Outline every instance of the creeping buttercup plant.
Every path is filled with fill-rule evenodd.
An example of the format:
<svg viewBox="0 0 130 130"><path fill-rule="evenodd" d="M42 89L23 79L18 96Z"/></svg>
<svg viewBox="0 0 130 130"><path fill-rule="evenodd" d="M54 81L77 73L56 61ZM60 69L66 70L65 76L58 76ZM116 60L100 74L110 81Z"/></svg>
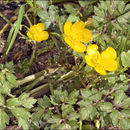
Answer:
<svg viewBox="0 0 130 130"><path fill-rule="evenodd" d="M111 0L97 1L99 0L87 1L51 0L45 1L28 0L15 12L19 19L14 23L10 23L12 27L9 34L7 42L7 47L5 51L5 64L1 64L0 69L1 69L0 76L0 128L5 129L7 125L13 125L17 124L19 128L25 129L43 129L47 130L54 129L77 129L81 130L96 129L130 129L130 101L129 94L127 95L129 79L128 69L130 66L130 62L129 58L130 54L130 33L129 29L130 19L130 5L126 0L121 0L120 2ZM26 44L32 47L32 52L30 58L19 61L19 65L8 62L8 54L16 37L18 33L22 38L26 40ZM30 71L36 57L47 52L50 52L52 56L48 61L48 66L43 70L34 74L30 75ZM21 72L28 75L20 79L17 78L17 73ZM27 20L28 26L22 23L23 16ZM9 22L7 18L1 14L0 15L3 19ZM26 28L26 33L21 32L21 28Z"/></svg>

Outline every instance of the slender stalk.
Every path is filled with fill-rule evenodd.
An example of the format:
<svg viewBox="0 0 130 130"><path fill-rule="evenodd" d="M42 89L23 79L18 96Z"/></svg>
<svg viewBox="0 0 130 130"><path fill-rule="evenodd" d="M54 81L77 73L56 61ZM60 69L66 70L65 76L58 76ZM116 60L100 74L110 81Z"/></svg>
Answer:
<svg viewBox="0 0 130 130"><path fill-rule="evenodd" d="M34 25L36 22L36 12L35 10L33 15L34 21ZM33 0L33 6L36 10L36 0Z"/></svg>
<svg viewBox="0 0 130 130"><path fill-rule="evenodd" d="M11 23L17 19L17 16L13 16L5 26L4 24L4 26L0 31L0 37L6 29L7 29L10 24Z"/></svg>
<svg viewBox="0 0 130 130"><path fill-rule="evenodd" d="M21 80L17 80L18 85L22 85L29 82L34 80L40 76L44 74L45 74L46 70L43 70L35 74L33 74L29 76L28 76Z"/></svg>
<svg viewBox="0 0 130 130"><path fill-rule="evenodd" d="M79 125L79 130L82 130L82 120L79 121L80 127Z"/></svg>
<svg viewBox="0 0 130 130"><path fill-rule="evenodd" d="M5 16L1 13L0 12L0 17L1 17L8 23L15 29L15 27ZM19 35L20 35L26 39L28 40L28 37L27 37L19 31L18 30Z"/></svg>
<svg viewBox="0 0 130 130"><path fill-rule="evenodd" d="M27 14L24 15L28 22L31 28L32 24Z"/></svg>
<svg viewBox="0 0 130 130"><path fill-rule="evenodd" d="M31 58L29 64L29 66L32 66L34 60L36 55L36 47L34 47L33 50Z"/></svg>
<svg viewBox="0 0 130 130"><path fill-rule="evenodd" d="M54 96L54 92L52 83L50 81L49 84L49 88L52 96Z"/></svg>
<svg viewBox="0 0 130 130"><path fill-rule="evenodd" d="M81 82L84 87L87 88L86 84L85 83L82 79L80 75L78 75Z"/></svg>
<svg viewBox="0 0 130 130"><path fill-rule="evenodd" d="M57 84L61 82L65 81L72 78L73 77L77 76L74 71L71 71L69 72L61 77L61 78L54 82L53 85L54 83L56 87L56 83ZM49 86L49 83L47 83L45 84L40 86L36 88L31 91L30 92L31 95L34 96L36 92L37 92L44 88Z"/></svg>

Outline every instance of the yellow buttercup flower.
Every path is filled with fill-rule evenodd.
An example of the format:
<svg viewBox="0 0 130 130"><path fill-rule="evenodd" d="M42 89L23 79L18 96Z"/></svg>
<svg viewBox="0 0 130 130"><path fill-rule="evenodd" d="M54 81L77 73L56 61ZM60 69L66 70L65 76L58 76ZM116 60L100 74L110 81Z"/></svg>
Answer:
<svg viewBox="0 0 130 130"><path fill-rule="evenodd" d="M65 33L64 39L67 44L73 49L77 52L84 52L86 50L86 46L82 43L88 43L91 39L92 35L90 31L91 30L89 30L85 28L85 23L83 21L75 22L73 25L71 22L67 21L64 25L64 35Z"/></svg>
<svg viewBox="0 0 130 130"><path fill-rule="evenodd" d="M97 72L102 75L106 75L108 73L105 71L110 71L112 72L114 71L118 68L117 61L115 60L117 56L115 49L114 49L111 47L109 47L100 54L98 50L98 46L95 44L91 44L93 45L89 45L87 49L87 53L88 53L85 57L86 63L90 66L94 67L94 68L96 71Z"/></svg>
<svg viewBox="0 0 130 130"><path fill-rule="evenodd" d="M43 30L46 28L45 27L43 23L38 23L38 24L31 26L29 31L27 32L27 36L31 39L35 41L40 42L44 40L47 40L49 36L48 32Z"/></svg>

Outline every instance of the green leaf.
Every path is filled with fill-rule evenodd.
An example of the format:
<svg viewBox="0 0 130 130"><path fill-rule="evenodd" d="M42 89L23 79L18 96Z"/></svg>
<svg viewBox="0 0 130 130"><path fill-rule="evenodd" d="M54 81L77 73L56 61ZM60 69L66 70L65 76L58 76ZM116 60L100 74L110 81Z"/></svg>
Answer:
<svg viewBox="0 0 130 130"><path fill-rule="evenodd" d="M6 76L7 79L12 85L17 86L16 76L11 73L7 73Z"/></svg>
<svg viewBox="0 0 130 130"><path fill-rule="evenodd" d="M91 95L91 92L89 90L85 89L81 89L80 92L81 90L81 95L84 96L82 97L86 99L87 98Z"/></svg>
<svg viewBox="0 0 130 130"><path fill-rule="evenodd" d="M1 109L0 110L0 127L1 129L5 129L7 123L8 125L9 123L9 117L5 111Z"/></svg>
<svg viewBox="0 0 130 130"><path fill-rule="evenodd" d="M70 14L68 18L67 17L67 21L73 22L78 21L81 19L77 16L73 14Z"/></svg>
<svg viewBox="0 0 130 130"><path fill-rule="evenodd" d="M22 107L23 105L26 109L27 108L31 109L36 102L37 100L32 97L31 97L27 98L27 99L22 101Z"/></svg>
<svg viewBox="0 0 130 130"><path fill-rule="evenodd" d="M113 125L116 126L118 122L119 112L116 110L112 111L112 113L110 115Z"/></svg>
<svg viewBox="0 0 130 130"><path fill-rule="evenodd" d="M118 4L118 9L121 14L124 12L125 5L124 1L120 1L120 4Z"/></svg>
<svg viewBox="0 0 130 130"><path fill-rule="evenodd" d="M62 116L65 117L67 117L70 113L74 112L74 109L72 105L67 104L63 104L61 107L62 112Z"/></svg>
<svg viewBox="0 0 130 130"><path fill-rule="evenodd" d="M5 103L5 99L3 95L1 93L0 96L0 105L3 105Z"/></svg>
<svg viewBox="0 0 130 130"><path fill-rule="evenodd" d="M130 109L123 109L121 112L122 115L126 118L130 118Z"/></svg>
<svg viewBox="0 0 130 130"><path fill-rule="evenodd" d="M21 107L19 107L11 109L12 114L18 119L19 118L25 119L28 120L31 116L31 115L26 109Z"/></svg>
<svg viewBox="0 0 130 130"><path fill-rule="evenodd" d="M130 98L127 98L123 100L121 106L124 108L126 108L130 106Z"/></svg>
<svg viewBox="0 0 130 130"><path fill-rule="evenodd" d="M81 108L79 113L80 115L80 119L83 120L87 120L88 119L90 114L92 110L92 107L87 107L89 108Z"/></svg>
<svg viewBox="0 0 130 130"><path fill-rule="evenodd" d="M2 89L1 87L2 91L1 89L2 93L7 94L9 94L11 90L11 87L9 82L5 81L3 84Z"/></svg>
<svg viewBox="0 0 130 130"><path fill-rule="evenodd" d="M122 65L125 67L130 67L130 57L129 59L130 55L130 50L127 52L123 52L121 53L121 57Z"/></svg>
<svg viewBox="0 0 130 130"><path fill-rule="evenodd" d="M77 100L77 98L79 95L79 91L75 90L73 91L69 94L68 100L67 98L66 103L71 104L75 104Z"/></svg>
<svg viewBox="0 0 130 130"><path fill-rule="evenodd" d="M19 98L12 98L7 100L7 104L9 107L16 106L20 106L22 103L17 99Z"/></svg>
<svg viewBox="0 0 130 130"><path fill-rule="evenodd" d="M28 120L22 118L18 118L18 126L23 128L23 130L25 130L29 129L29 124Z"/></svg>
<svg viewBox="0 0 130 130"><path fill-rule="evenodd" d="M0 72L0 82L3 84L5 81L5 76L3 72Z"/></svg>
<svg viewBox="0 0 130 130"><path fill-rule="evenodd" d="M44 20L48 20L49 19L48 12L40 9L37 9L37 13L40 18Z"/></svg>
<svg viewBox="0 0 130 130"><path fill-rule="evenodd" d="M77 103L80 107L87 107L87 106L92 104L92 101L88 99L84 99L86 100L82 100Z"/></svg>
<svg viewBox="0 0 130 130"><path fill-rule="evenodd" d="M70 4L64 4L64 7L67 12L71 14L77 14L77 12L75 8Z"/></svg>
<svg viewBox="0 0 130 130"><path fill-rule="evenodd" d="M40 1L41 0L36 1L36 4L45 10L47 9L49 5L49 1L43 0Z"/></svg>
<svg viewBox="0 0 130 130"><path fill-rule="evenodd" d="M21 23L23 19L24 10L24 6L26 5L22 4L24 5L21 5L19 10L18 19L16 22L17 24L16 23L16 28L15 29L11 40L9 44L6 49L6 54L5 52L6 56L7 56L15 40L17 35L20 28Z"/></svg>
<svg viewBox="0 0 130 130"><path fill-rule="evenodd" d="M51 105L50 100L46 95L42 98L44 99L38 99L38 104L42 107L50 107Z"/></svg>
<svg viewBox="0 0 130 130"><path fill-rule="evenodd" d="M55 117L54 115L52 119L51 117L48 121L48 123L52 123L53 125L53 123L60 124L60 119L61 121L60 117L59 117L55 115Z"/></svg>
<svg viewBox="0 0 130 130"><path fill-rule="evenodd" d="M19 96L19 100L22 100L20 101L25 100L29 97L29 93L23 93Z"/></svg>
<svg viewBox="0 0 130 130"><path fill-rule="evenodd" d="M58 21L58 10L56 6L52 5L50 6L49 7L49 15L52 23L56 21Z"/></svg>
<svg viewBox="0 0 130 130"><path fill-rule="evenodd" d="M122 130L125 129L130 129L130 119L125 118L127 119L123 118L121 119L120 120L120 127Z"/></svg>
<svg viewBox="0 0 130 130"><path fill-rule="evenodd" d="M101 112L102 111L108 112L112 111L112 107L113 107L111 103L110 102L106 102L100 105Z"/></svg>
<svg viewBox="0 0 130 130"><path fill-rule="evenodd" d="M116 92L114 100L114 105L122 104L121 103L122 101L126 96L124 92L124 91L119 90L119 91Z"/></svg>
<svg viewBox="0 0 130 130"><path fill-rule="evenodd" d="M68 120L71 121L77 121L78 117L79 119L79 114L77 112L73 112L69 114L71 115L68 116Z"/></svg>

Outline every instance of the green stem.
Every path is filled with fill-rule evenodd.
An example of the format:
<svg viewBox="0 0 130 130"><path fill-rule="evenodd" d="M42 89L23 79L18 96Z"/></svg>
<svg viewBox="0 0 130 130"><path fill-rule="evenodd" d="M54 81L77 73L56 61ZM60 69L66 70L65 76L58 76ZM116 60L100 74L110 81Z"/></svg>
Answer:
<svg viewBox="0 0 130 130"><path fill-rule="evenodd" d="M82 120L79 121L80 127L79 125L79 130L82 130Z"/></svg>
<svg viewBox="0 0 130 130"><path fill-rule="evenodd" d="M72 78L73 77L77 76L77 74L76 76L74 71L71 71L69 72L61 77L61 78L54 82L53 85L54 83L56 87L56 83L57 84L61 82L65 81ZM30 93L33 97L35 94L33 94L39 91L44 88L49 86L49 83L47 83L45 84L40 86L36 88L31 91L30 92Z"/></svg>
<svg viewBox="0 0 130 130"><path fill-rule="evenodd" d="M33 50L32 54L29 64L30 68L31 67L35 58L36 54L37 45L35 43L33 46Z"/></svg>
<svg viewBox="0 0 130 130"><path fill-rule="evenodd" d="M36 22L36 11L34 11L34 16L33 14L34 21L34 25ZM36 10L36 0L33 0L33 6Z"/></svg>
<svg viewBox="0 0 130 130"><path fill-rule="evenodd" d="M1 17L8 23L15 29L15 27L5 16L1 13L0 12L0 17ZM19 35L20 35L26 39L28 40L28 37L27 37L19 31L18 30Z"/></svg>
<svg viewBox="0 0 130 130"><path fill-rule="evenodd" d="M24 15L28 22L31 28L32 24L27 14Z"/></svg>
<svg viewBox="0 0 130 130"><path fill-rule="evenodd" d="M50 81L49 84L49 88L52 96L54 96L54 92L52 83Z"/></svg>
<svg viewBox="0 0 130 130"><path fill-rule="evenodd" d="M85 83L82 79L80 75L78 75L81 82L84 87L87 88L86 84Z"/></svg>
<svg viewBox="0 0 130 130"><path fill-rule="evenodd" d="M44 74L45 74L46 71L44 70L41 71L35 74L33 74L29 76L28 76L21 80L17 80L18 85L22 85L26 83L30 82L34 80L40 76Z"/></svg>

